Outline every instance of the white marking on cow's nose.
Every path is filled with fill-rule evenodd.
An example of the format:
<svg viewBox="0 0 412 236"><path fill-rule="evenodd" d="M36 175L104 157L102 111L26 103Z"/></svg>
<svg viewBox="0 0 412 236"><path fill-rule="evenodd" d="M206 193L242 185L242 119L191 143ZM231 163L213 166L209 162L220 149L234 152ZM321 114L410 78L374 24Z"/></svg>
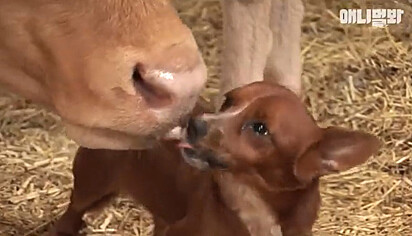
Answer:
<svg viewBox="0 0 412 236"><path fill-rule="evenodd" d="M173 80L174 78L173 74L171 72L159 71L158 77L163 78L165 78L167 80Z"/></svg>
<svg viewBox="0 0 412 236"><path fill-rule="evenodd" d="M168 139L171 140L175 139L176 140L183 140L183 139L185 136L185 131L181 126L180 128L179 126L174 128L167 133L163 139L168 140Z"/></svg>

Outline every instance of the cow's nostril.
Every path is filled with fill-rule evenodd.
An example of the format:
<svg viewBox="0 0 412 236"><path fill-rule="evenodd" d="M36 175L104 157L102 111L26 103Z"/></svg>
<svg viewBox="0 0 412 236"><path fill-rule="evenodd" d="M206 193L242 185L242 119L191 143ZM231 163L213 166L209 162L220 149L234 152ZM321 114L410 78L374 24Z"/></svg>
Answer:
<svg viewBox="0 0 412 236"><path fill-rule="evenodd" d="M155 77L155 75L151 75L145 71L142 65L139 64L134 67L132 74L132 78L134 86L136 90L145 100L149 106L154 107L163 107L169 105L172 101L172 97L169 91L168 91L162 86L158 83L156 81L158 78Z"/></svg>
<svg viewBox="0 0 412 236"><path fill-rule="evenodd" d="M140 83L144 82L140 71L142 67L140 65L136 65L133 70L132 78L135 83Z"/></svg>

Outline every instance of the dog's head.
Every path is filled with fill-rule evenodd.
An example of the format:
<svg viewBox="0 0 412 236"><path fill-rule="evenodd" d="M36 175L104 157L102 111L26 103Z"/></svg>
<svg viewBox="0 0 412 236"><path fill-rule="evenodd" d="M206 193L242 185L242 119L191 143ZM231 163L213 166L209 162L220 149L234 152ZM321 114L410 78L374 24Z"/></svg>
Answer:
<svg viewBox="0 0 412 236"><path fill-rule="evenodd" d="M286 88L262 82L258 82L233 90L226 94L226 99L220 111L215 114L205 114L194 117L190 120L186 129L186 141L180 146L186 162L200 169L222 169L236 173L252 173L262 179L266 183L274 187L291 187L290 183L307 183L320 176L349 169L364 162L379 149L380 143L375 136L362 132L346 130L334 127L324 129L319 127L311 117L298 97Z"/></svg>

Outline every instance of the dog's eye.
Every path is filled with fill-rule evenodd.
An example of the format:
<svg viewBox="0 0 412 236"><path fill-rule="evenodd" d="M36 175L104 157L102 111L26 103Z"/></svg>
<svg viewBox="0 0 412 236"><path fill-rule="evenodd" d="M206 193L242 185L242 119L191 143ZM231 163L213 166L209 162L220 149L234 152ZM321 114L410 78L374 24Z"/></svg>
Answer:
<svg viewBox="0 0 412 236"><path fill-rule="evenodd" d="M265 124L260 122L257 122L252 124L253 131L257 134L262 135L268 135L269 133L269 132Z"/></svg>
<svg viewBox="0 0 412 236"><path fill-rule="evenodd" d="M262 122L249 122L243 127L246 128L251 128L255 134L263 136L265 136L269 135L269 131L265 124Z"/></svg>

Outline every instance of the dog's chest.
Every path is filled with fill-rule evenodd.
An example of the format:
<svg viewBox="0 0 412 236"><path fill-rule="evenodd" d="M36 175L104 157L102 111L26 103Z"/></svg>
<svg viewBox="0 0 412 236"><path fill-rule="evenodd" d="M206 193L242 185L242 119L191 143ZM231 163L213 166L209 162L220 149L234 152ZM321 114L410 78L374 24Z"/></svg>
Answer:
<svg viewBox="0 0 412 236"><path fill-rule="evenodd" d="M221 193L226 205L237 214L240 219L247 228L251 236L281 236L281 229L276 216L268 205L259 195L256 191L249 186L237 180L230 175L226 175L218 181L220 182Z"/></svg>

